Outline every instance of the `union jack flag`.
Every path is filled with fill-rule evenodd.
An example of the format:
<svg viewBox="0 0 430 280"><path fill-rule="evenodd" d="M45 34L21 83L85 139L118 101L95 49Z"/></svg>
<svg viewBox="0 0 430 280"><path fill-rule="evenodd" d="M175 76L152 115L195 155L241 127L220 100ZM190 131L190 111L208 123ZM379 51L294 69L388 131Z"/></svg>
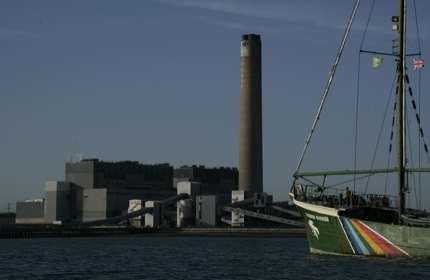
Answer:
<svg viewBox="0 0 430 280"><path fill-rule="evenodd" d="M414 69L413 67L414 70L423 68L424 66L424 62L423 60L419 60L413 59L413 65Z"/></svg>

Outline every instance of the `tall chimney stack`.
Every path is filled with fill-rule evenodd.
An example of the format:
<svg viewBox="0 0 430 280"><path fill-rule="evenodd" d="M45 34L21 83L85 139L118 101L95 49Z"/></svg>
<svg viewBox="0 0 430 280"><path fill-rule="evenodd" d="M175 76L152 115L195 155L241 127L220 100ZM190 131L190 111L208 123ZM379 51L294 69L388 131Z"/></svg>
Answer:
<svg viewBox="0 0 430 280"><path fill-rule="evenodd" d="M251 34L247 35L242 35L241 46L241 50L240 109L240 126L239 185L239 190L257 193L263 192L262 144L262 81L261 44L260 35Z"/></svg>

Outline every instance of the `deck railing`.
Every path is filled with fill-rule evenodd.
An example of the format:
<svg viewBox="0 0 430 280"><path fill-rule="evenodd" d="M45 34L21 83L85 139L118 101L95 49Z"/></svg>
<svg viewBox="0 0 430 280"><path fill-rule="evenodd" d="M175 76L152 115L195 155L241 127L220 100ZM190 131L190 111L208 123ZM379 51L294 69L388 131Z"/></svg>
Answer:
<svg viewBox="0 0 430 280"><path fill-rule="evenodd" d="M329 188L323 188L319 186L298 184L294 186L293 194L294 192L295 199L309 203L330 207L337 208L360 207L369 207L392 208L397 207L397 197L384 194L372 194L356 192L351 191L350 197L345 197L345 191L341 189Z"/></svg>

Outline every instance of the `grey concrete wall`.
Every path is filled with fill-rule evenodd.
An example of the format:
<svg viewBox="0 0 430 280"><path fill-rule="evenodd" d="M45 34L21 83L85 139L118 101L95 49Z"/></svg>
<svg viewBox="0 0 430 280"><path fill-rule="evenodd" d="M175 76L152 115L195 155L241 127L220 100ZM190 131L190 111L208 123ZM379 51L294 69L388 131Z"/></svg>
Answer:
<svg viewBox="0 0 430 280"><path fill-rule="evenodd" d="M54 221L68 222L71 220L70 211L70 183L68 182L48 181L50 182L45 182L45 223L51 223Z"/></svg>
<svg viewBox="0 0 430 280"><path fill-rule="evenodd" d="M82 188L86 189L90 189L94 187L94 180L95 182L94 173L94 162L80 162L78 163L66 163L66 176L65 181L70 182Z"/></svg>
<svg viewBox="0 0 430 280"><path fill-rule="evenodd" d="M83 215L82 219L84 222L91 221L99 220L107 218L107 189L87 189L83 191L83 208L82 215Z"/></svg>
<svg viewBox="0 0 430 280"><path fill-rule="evenodd" d="M196 197L196 227L217 227L217 196L213 195L204 195Z"/></svg>
<svg viewBox="0 0 430 280"><path fill-rule="evenodd" d="M44 223L45 221L44 217L45 207L45 203L46 202L43 201L39 202L17 202L16 211L16 223L19 224L33 224Z"/></svg>

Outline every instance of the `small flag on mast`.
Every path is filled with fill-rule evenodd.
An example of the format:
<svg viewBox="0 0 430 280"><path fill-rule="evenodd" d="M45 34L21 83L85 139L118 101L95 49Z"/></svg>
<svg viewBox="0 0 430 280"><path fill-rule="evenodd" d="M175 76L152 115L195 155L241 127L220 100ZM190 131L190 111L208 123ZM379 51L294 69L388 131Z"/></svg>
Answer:
<svg viewBox="0 0 430 280"><path fill-rule="evenodd" d="M373 65L372 63L373 68L381 67L382 65L383 58L381 57L373 57Z"/></svg>
<svg viewBox="0 0 430 280"><path fill-rule="evenodd" d="M419 60L413 59L413 66L414 68L412 69L417 70L418 68L418 70L422 68L424 68L424 62L423 60Z"/></svg>

